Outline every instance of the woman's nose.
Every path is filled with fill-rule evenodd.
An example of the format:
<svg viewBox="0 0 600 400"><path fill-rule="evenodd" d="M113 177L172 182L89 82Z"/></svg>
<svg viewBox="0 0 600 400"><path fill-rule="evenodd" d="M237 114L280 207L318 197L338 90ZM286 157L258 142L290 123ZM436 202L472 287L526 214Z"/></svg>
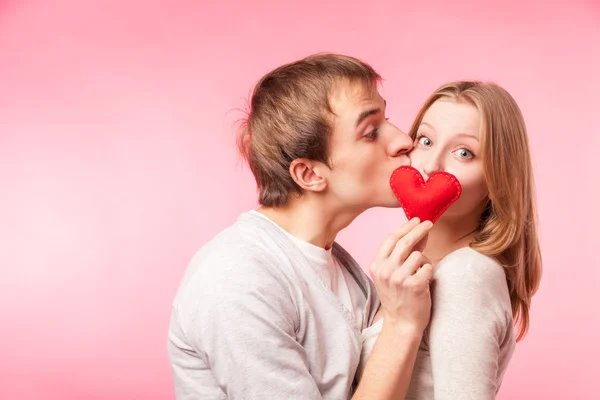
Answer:
<svg viewBox="0 0 600 400"><path fill-rule="evenodd" d="M429 179L430 176L437 172L441 170L441 166L439 161L437 157L429 160L423 164L422 171L425 180Z"/></svg>

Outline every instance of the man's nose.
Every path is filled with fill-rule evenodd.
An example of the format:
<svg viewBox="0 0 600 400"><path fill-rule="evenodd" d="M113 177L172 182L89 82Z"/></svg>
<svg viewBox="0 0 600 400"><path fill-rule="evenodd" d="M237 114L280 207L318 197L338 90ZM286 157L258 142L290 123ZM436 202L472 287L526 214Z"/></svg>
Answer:
<svg viewBox="0 0 600 400"><path fill-rule="evenodd" d="M389 154L394 157L398 156L405 155L413 148L413 140L405 133L396 127L393 136L393 138L390 143L388 149Z"/></svg>

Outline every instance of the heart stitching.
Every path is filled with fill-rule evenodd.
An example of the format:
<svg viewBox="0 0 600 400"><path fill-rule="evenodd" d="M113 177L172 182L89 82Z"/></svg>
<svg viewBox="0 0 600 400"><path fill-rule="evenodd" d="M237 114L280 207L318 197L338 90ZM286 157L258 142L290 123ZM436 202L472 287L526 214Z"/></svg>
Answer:
<svg viewBox="0 0 600 400"><path fill-rule="evenodd" d="M406 215L409 220L413 218L409 211L405 207L402 201L403 197L399 192L394 184L393 185L394 180L399 173L404 170L413 174L420 187L423 188L427 185L421 174L414 167L408 166L401 166L394 171L390 179L390 185L394 194L398 200ZM435 179L438 179L443 176L450 182L454 184L457 190L455 196L449 200L435 216L432 222L434 222L461 196L462 188L457 179L453 175L443 171L435 172L428 180L427 183L431 182Z"/></svg>

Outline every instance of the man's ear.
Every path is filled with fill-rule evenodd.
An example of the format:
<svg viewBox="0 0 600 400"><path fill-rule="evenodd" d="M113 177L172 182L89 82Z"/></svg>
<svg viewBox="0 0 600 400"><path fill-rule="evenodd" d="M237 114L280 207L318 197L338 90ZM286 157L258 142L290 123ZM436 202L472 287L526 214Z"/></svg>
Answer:
<svg viewBox="0 0 600 400"><path fill-rule="evenodd" d="M323 191L327 186L327 181L324 173L326 168L326 166L322 163L306 159L294 159L290 165L289 171L292 178L303 190L317 192Z"/></svg>

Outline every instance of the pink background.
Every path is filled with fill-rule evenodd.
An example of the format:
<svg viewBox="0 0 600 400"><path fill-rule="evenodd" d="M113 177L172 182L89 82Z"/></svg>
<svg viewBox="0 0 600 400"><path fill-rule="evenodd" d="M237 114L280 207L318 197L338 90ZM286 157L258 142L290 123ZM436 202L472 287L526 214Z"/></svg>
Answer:
<svg viewBox="0 0 600 400"><path fill-rule="evenodd" d="M598 254L599 195L597 166L600 118L600 6L597 1L567 1L549 8L545 2L501 1L482 8L477 1L451 5L444 1L252 1L222 0L218 6L190 0L164 1L33 1L0 0L0 297L0 397L27 399L174 399L166 349L166 337L171 301L190 256L210 237L256 203L254 182L234 150L233 125L254 81L271 68L314 52L331 50L361 57L373 64L386 79L384 89L390 117L405 130L428 93L444 81L461 78L492 79L507 88L521 104L530 132L538 189L545 274L532 311L531 334L518 346L501 391L500 399L597 399L600 322L600 258ZM365 267L386 234L405 219L400 210L371 210L338 237Z"/></svg>

